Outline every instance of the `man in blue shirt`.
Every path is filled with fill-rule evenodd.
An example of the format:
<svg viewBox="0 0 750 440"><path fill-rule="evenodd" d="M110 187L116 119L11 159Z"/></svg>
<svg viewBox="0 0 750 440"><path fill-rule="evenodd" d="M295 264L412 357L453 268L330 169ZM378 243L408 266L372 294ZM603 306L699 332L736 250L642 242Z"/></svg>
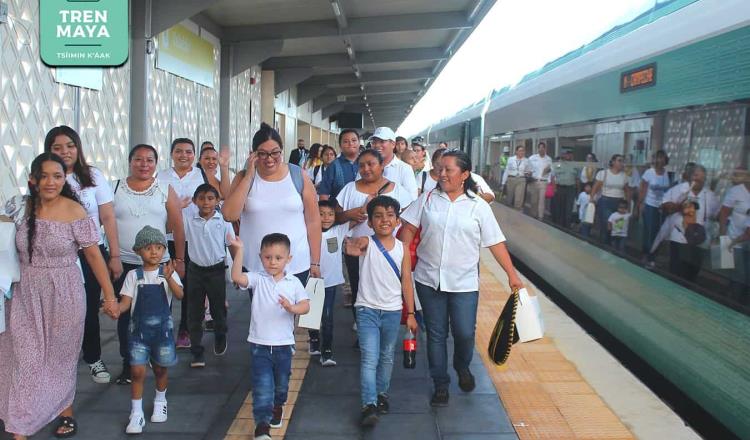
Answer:
<svg viewBox="0 0 750 440"><path fill-rule="evenodd" d="M320 200L335 199L336 196L346 184L355 180L358 172L358 168L357 159L360 145L358 132L353 129L344 129L339 135L339 145L342 152L337 159L325 170L321 181L318 187L318 192Z"/></svg>

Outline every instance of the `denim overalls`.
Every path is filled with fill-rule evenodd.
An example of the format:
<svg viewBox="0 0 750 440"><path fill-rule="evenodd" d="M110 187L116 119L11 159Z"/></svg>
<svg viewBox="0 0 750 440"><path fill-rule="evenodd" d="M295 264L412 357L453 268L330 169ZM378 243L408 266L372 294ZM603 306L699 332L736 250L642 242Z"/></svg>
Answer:
<svg viewBox="0 0 750 440"><path fill-rule="evenodd" d="M150 359L156 364L162 367L174 366L177 360L171 311L167 296L164 279L163 266L159 266L159 284L146 284L143 267L138 267L136 271L137 279L137 297L134 306L131 310L131 318L129 328L129 348L131 365L146 365Z"/></svg>

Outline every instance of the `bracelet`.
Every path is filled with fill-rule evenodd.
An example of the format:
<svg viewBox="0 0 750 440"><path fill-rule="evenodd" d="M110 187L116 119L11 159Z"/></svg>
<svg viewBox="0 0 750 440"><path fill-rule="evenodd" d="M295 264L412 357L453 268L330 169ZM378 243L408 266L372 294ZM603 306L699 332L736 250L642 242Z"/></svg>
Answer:
<svg viewBox="0 0 750 440"><path fill-rule="evenodd" d="M320 267L320 264L318 263L310 263L310 266L313 266Z"/></svg>
<svg viewBox="0 0 750 440"><path fill-rule="evenodd" d="M184 259L182 258L174 258L174 261L180 262L184 263Z"/></svg>
<svg viewBox="0 0 750 440"><path fill-rule="evenodd" d="M415 312L409 312L408 311L407 316L410 315L415 315Z"/></svg>
<svg viewBox="0 0 750 440"><path fill-rule="evenodd" d="M117 299L115 298L113 299L103 299L103 302L117 302Z"/></svg>

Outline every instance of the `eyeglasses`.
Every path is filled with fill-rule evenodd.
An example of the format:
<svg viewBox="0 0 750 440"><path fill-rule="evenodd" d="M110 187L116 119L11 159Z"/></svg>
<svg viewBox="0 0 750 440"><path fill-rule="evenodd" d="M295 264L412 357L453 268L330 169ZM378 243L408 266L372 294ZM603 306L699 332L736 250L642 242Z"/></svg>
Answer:
<svg viewBox="0 0 750 440"><path fill-rule="evenodd" d="M281 156L281 150L275 150L270 152L262 151L256 151L256 155L260 160L264 160L268 158L269 156L273 159L279 159Z"/></svg>

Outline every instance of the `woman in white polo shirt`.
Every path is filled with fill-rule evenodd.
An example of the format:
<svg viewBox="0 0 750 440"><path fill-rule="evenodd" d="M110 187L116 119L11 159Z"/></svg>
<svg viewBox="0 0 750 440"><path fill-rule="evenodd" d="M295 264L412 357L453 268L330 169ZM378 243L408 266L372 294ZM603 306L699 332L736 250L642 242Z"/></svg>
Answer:
<svg viewBox="0 0 750 440"><path fill-rule="evenodd" d="M416 251L418 259L414 275L427 329L429 366L435 389L431 402L432 406L445 406L448 402L448 387L450 380L448 373L447 341L449 320L454 341L454 369L458 372L460 389L468 392L474 389L475 383L469 367L473 355L479 282L479 248L487 247L508 275L511 289L524 287L514 268L504 243L505 238L487 202L477 196L475 184L471 177L471 164L469 156L464 152L450 150L441 157L439 182L435 190L423 193L402 215L403 225L402 238L407 248L418 228L422 228L420 241Z"/></svg>

